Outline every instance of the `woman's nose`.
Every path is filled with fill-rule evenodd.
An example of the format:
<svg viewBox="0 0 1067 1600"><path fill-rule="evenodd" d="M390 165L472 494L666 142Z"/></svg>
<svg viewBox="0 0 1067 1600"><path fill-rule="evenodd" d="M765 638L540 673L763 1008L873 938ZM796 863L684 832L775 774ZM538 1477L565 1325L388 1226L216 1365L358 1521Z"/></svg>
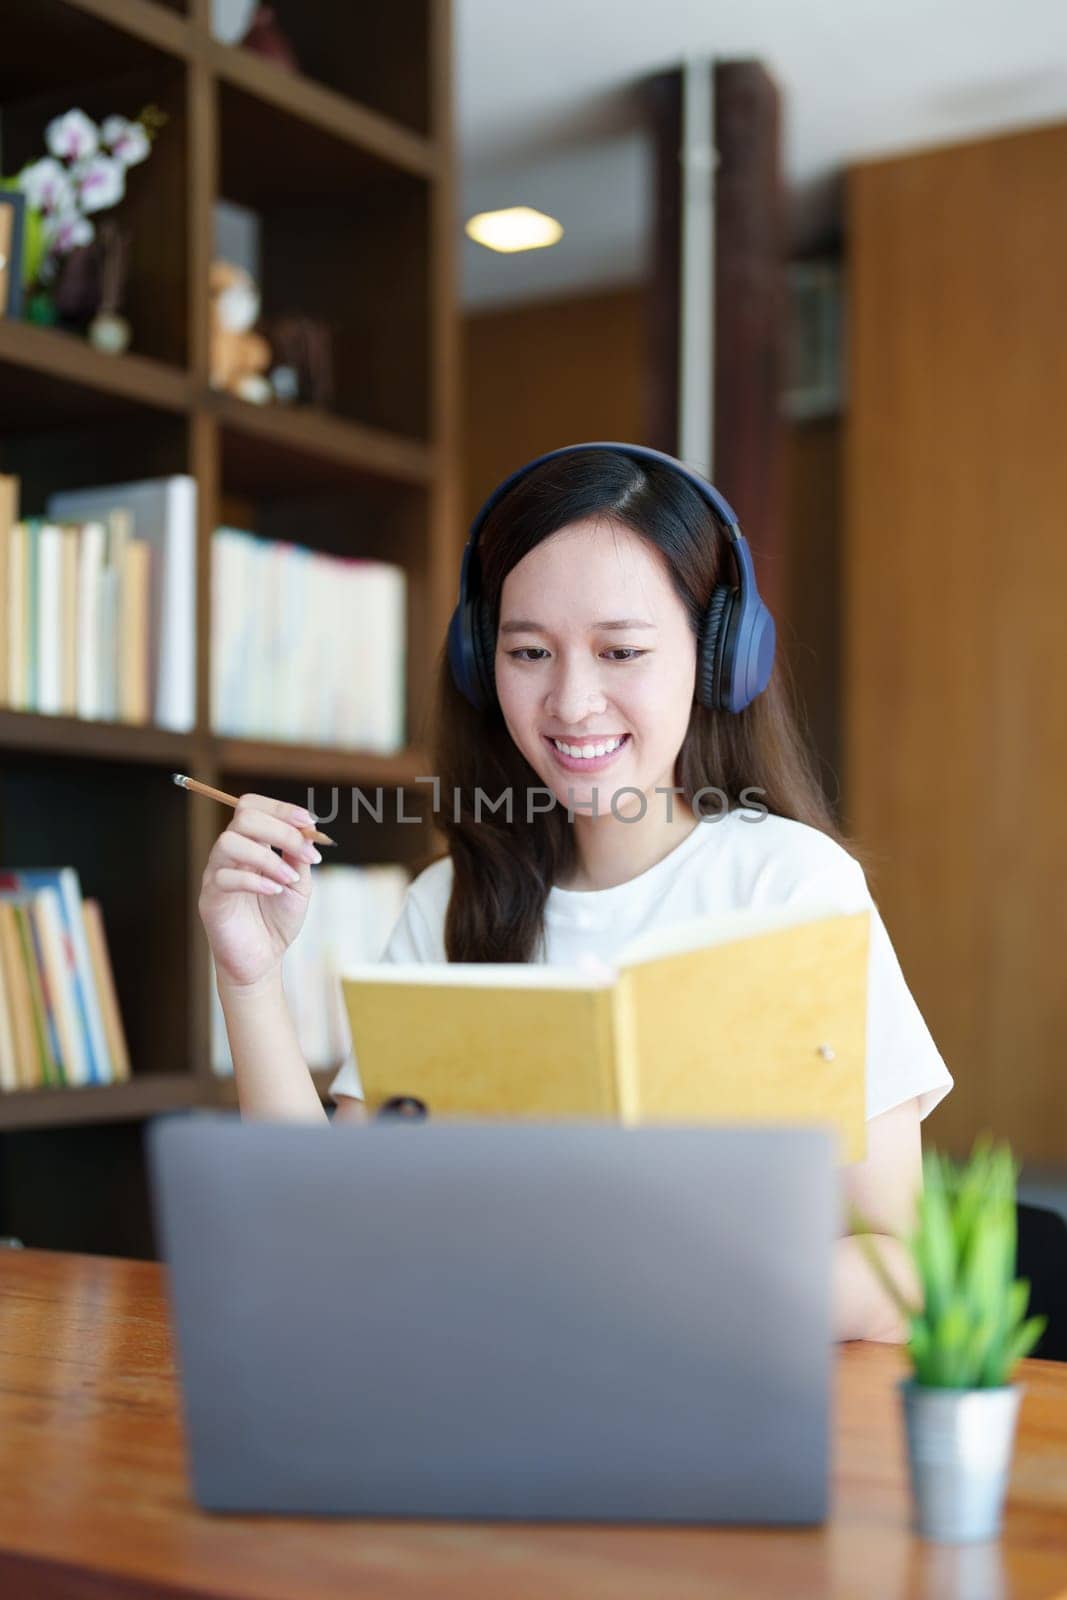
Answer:
<svg viewBox="0 0 1067 1600"><path fill-rule="evenodd" d="M599 714L606 707L606 699L600 685L595 665L576 661L569 664L559 661L545 701L546 712L560 722L570 726L580 723L586 716Z"/></svg>

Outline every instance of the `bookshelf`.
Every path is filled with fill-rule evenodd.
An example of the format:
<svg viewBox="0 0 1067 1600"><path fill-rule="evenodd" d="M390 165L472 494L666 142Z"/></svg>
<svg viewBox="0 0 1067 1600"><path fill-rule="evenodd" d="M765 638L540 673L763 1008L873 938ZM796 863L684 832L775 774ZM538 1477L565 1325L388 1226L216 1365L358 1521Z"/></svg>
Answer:
<svg viewBox="0 0 1067 1600"><path fill-rule="evenodd" d="M461 557L456 424L458 380L450 0L405 0L398 6L313 0L275 0L274 12L302 61L297 74L211 36L211 0L8 0L0 78L0 148L6 173L40 150L45 122L75 104L94 116L155 102L169 117L148 163L131 171L123 213L134 233L125 310L134 331L129 352L110 357L69 333L0 318L0 470L21 478L23 516L39 514L52 491L190 472L198 486L196 725L189 733L0 710L0 859L6 867L71 863L103 908L133 1069L128 1084L0 1094L0 1169L26 1173L25 1137L61 1185L70 1161L91 1172L95 1138L111 1153L118 1127L179 1106L233 1104L232 1085L210 1073L209 952L196 906L205 860L229 813L169 784L175 768L232 793L255 790L307 804L310 784L320 811L334 785L342 792L336 858L349 864L401 859L416 868L433 848L420 743ZM210 552L213 529L227 523L327 553L402 562L408 577L407 725L412 744L396 755L220 737L210 727ZM255 406L209 388L209 276L218 200L253 208L259 219L264 316L298 310L330 322L336 375L334 407ZM420 826L356 827L345 814L350 786L407 791L406 813L424 809ZM0 1190L0 1232L30 1231L8 1176ZM69 1237L49 1222L48 1243ZM25 1204L42 1204L43 1179Z"/></svg>

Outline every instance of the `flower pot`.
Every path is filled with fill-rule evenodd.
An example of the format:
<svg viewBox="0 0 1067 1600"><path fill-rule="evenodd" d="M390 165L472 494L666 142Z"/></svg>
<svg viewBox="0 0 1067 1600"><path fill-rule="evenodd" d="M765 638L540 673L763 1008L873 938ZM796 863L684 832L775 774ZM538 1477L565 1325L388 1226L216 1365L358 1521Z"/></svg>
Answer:
<svg viewBox="0 0 1067 1600"><path fill-rule="evenodd" d="M30 289L24 302L23 316L25 320L40 326L55 326L58 316L53 298L49 290L35 287Z"/></svg>
<svg viewBox="0 0 1067 1600"><path fill-rule="evenodd" d="M994 1539L1000 1532L1003 1504L1010 1474L1015 1429L1023 1386L965 1390L929 1387L907 1379L899 1384L904 1412L916 1530L923 1538L949 1543Z"/></svg>

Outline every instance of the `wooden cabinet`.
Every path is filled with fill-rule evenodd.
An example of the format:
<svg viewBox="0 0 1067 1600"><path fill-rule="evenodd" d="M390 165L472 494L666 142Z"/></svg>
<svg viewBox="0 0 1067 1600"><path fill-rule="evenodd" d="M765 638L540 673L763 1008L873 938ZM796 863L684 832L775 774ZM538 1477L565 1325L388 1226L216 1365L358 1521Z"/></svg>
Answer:
<svg viewBox="0 0 1067 1600"><path fill-rule="evenodd" d="M7 866L72 864L104 911L134 1070L131 1083L72 1091L24 1092L0 1096L0 1230L25 1232L26 1171L56 1188L55 1214L78 1203L69 1174L94 1183L93 1130L185 1104L217 1104L227 1093L209 1072L209 952L196 907L204 861L228 813L171 785L175 769L232 792L256 790L305 803L339 789L343 816L331 829L345 862L421 858L430 846L430 827L357 828L344 818L351 786L402 788L427 770L420 749L459 568L456 285L450 4L445 0L405 0L394 6L275 0L275 12L301 59L298 73L211 37L209 0L14 0L5 8L0 117L5 173L42 151L45 122L76 104L93 116L158 104L168 119L147 162L131 171L125 215L133 234L126 312L134 333L128 353L110 357L71 334L0 318L0 471L21 477L23 515L40 514L53 490L188 472L198 481L197 724L189 734L0 710L0 861ZM209 725L211 533L223 521L330 553L402 561L408 575L408 748L394 757L217 737ZM332 408L250 405L208 386L208 278L219 198L253 208L259 223L264 316L300 311L330 324L337 377ZM13 1141L63 1129L33 1162ZM51 1222L33 1242L59 1244L73 1235ZM109 1248L106 1225L99 1236L73 1247Z"/></svg>

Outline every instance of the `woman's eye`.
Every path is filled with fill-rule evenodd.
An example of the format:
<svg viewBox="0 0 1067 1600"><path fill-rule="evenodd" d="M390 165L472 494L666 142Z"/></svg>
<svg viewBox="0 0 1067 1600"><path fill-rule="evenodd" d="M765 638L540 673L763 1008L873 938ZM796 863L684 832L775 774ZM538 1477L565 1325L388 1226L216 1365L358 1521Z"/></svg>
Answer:
<svg viewBox="0 0 1067 1600"><path fill-rule="evenodd" d="M634 647L616 647L605 653L610 657L621 662L637 659L648 652ZM523 660L530 660L532 655L539 659L547 654L543 647L521 647L507 653L513 658Z"/></svg>

